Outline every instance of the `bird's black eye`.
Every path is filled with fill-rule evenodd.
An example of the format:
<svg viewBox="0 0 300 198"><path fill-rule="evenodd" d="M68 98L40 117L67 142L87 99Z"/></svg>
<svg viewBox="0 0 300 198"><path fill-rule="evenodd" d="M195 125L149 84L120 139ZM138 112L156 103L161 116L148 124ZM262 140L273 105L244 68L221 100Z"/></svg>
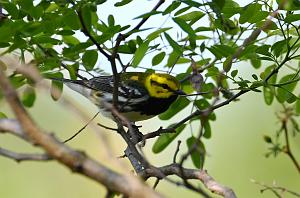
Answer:
<svg viewBox="0 0 300 198"><path fill-rule="evenodd" d="M166 84L161 84L161 87L165 89L170 90L170 87Z"/></svg>

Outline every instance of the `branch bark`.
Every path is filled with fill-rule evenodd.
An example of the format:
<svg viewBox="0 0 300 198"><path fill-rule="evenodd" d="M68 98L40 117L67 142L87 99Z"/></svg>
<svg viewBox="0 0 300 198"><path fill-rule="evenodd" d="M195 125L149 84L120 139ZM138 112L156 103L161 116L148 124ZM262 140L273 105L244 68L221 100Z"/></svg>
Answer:
<svg viewBox="0 0 300 198"><path fill-rule="evenodd" d="M6 77L3 71L0 68L0 86L5 97L16 117L25 136L34 144L44 149L48 155L62 164L68 167L73 171L86 176L104 185L114 191L119 192L127 196L136 197L162 197L136 178L129 175L128 176L124 176L117 173L97 162L81 152L76 151L67 146L62 143L52 135L44 132L43 130L39 128L21 104L16 92Z"/></svg>
<svg viewBox="0 0 300 198"><path fill-rule="evenodd" d="M192 169L182 168L179 164L175 163L169 165L157 168L146 169L146 170L140 173L141 176L147 179L151 177L156 177L160 179L162 179L161 177L162 173L165 177L171 175L176 175L180 177L183 177L187 179L193 179L201 181L205 186L207 189L214 193L222 196L225 198L236 198L236 196L233 190L219 183L213 178L208 174L206 170L202 170Z"/></svg>

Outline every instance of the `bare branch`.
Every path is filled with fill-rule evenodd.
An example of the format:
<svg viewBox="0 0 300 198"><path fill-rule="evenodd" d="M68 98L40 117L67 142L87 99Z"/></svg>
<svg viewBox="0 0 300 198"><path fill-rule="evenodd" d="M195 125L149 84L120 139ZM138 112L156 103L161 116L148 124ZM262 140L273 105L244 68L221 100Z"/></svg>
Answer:
<svg viewBox="0 0 300 198"><path fill-rule="evenodd" d="M144 139L148 139L153 138L159 136L164 133L175 133L177 128L179 127L186 122L195 117L202 115L207 115L211 113L213 111L221 107L229 104L233 101L234 101L239 97L244 94L250 91L251 90L241 90L230 98L218 104L211 106L206 109L202 110L197 110L180 121L176 123L176 124L169 128L163 129L161 126L158 130L144 135Z"/></svg>
<svg viewBox="0 0 300 198"><path fill-rule="evenodd" d="M25 135L18 121L14 119L0 119L0 133L5 133L9 132L9 133L19 137L27 141L29 141L28 137Z"/></svg>
<svg viewBox="0 0 300 198"><path fill-rule="evenodd" d="M296 159L291 149L289 141L289 137L287 125L287 120L283 120L282 123L282 128L284 132L285 140L286 144L284 148L283 152L287 154L292 161L298 172L299 174L300 172L300 165Z"/></svg>
<svg viewBox="0 0 300 198"><path fill-rule="evenodd" d="M278 191L279 191L283 194L284 193L288 193L295 196L296 197L300 197L300 193L296 192L293 191L283 187L279 186L278 187L275 183L275 181L273 185L267 185L263 183L253 180L250 181L252 182L263 187L263 189L261 189L262 194L264 191L269 190L274 193L274 195L280 198L282 198L284 197L277 192Z"/></svg>
<svg viewBox="0 0 300 198"><path fill-rule="evenodd" d="M75 172L82 174L108 187L113 190L132 197L160 197L160 195L155 192L150 188L132 176L123 176L111 170L80 152L78 152L65 145L59 141L52 135L45 133L39 128L36 125L22 105L15 91L1 69L0 70L0 86L4 95L20 124L25 135L34 143L45 150L49 155Z"/></svg>
<svg viewBox="0 0 300 198"><path fill-rule="evenodd" d="M192 169L183 168L182 167L183 171L180 170L181 168L179 164L172 164L165 166L157 168L155 168L147 169L139 174L145 178L154 177L161 178L162 173L165 177L171 175L177 175L177 176L182 178L183 177L187 179L195 179L200 181L204 184L207 189L214 193L222 196L226 198L236 198L236 196L233 190L219 183L215 180L208 174L206 170L202 170Z"/></svg>
<svg viewBox="0 0 300 198"><path fill-rule="evenodd" d="M1 155L5 157L10 158L18 162L25 161L48 161L53 159L48 155L46 154L37 154L21 153L17 153L0 147L0 155Z"/></svg>

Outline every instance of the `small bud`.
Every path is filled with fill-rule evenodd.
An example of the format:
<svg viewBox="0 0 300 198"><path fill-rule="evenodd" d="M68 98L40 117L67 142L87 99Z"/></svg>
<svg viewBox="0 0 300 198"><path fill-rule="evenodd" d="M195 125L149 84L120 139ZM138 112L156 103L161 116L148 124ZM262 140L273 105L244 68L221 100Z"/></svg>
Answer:
<svg viewBox="0 0 300 198"><path fill-rule="evenodd" d="M272 140L270 136L264 135L263 138L266 143L272 143Z"/></svg>

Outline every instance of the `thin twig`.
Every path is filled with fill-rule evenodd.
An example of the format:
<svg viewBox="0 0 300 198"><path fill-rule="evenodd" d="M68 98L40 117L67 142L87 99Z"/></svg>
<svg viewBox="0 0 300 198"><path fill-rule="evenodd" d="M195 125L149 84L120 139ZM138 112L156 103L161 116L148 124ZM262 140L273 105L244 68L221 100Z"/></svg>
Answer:
<svg viewBox="0 0 300 198"><path fill-rule="evenodd" d="M118 132L118 129L106 126L102 124L98 123L97 124L97 125L105 129L114 131Z"/></svg>
<svg viewBox="0 0 300 198"><path fill-rule="evenodd" d="M177 147L174 154L173 159L173 163L176 163L177 156L180 150L181 140L178 140L177 145Z"/></svg>
<svg viewBox="0 0 300 198"><path fill-rule="evenodd" d="M97 116L100 112L97 112L84 126L73 135L67 139L62 142L66 143L73 139L74 138L84 130Z"/></svg>
<svg viewBox="0 0 300 198"><path fill-rule="evenodd" d="M48 161L53 159L48 155L46 154L37 154L21 153L17 153L0 147L0 155L1 155L5 157L13 159L17 162L26 161Z"/></svg>
<svg viewBox="0 0 300 198"><path fill-rule="evenodd" d="M153 186L153 190L154 188L155 190L158 185L160 181L160 180L161 179L157 178Z"/></svg>
<svg viewBox="0 0 300 198"><path fill-rule="evenodd" d="M271 185L267 185L263 183L256 181L252 179L251 182L252 182L265 188L261 189L261 192L263 192L267 190L269 190L274 193L274 195L280 198L282 198L284 197L280 195L277 191L281 191L282 193L286 192L297 197L300 197L300 193L292 191L286 188L280 186L274 185L276 184Z"/></svg>
<svg viewBox="0 0 300 198"><path fill-rule="evenodd" d="M286 144L284 149L284 153L286 153L292 161L298 172L299 174L300 172L300 166L298 162L292 152L290 147L289 138L288 132L287 125L286 121L283 121L282 124L283 132L284 130L285 140Z"/></svg>

